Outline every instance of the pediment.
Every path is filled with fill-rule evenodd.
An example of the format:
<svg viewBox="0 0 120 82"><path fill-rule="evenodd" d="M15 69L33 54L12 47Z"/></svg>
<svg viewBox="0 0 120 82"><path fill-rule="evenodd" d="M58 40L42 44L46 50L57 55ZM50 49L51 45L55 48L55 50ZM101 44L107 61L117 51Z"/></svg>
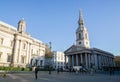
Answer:
<svg viewBox="0 0 120 82"><path fill-rule="evenodd" d="M89 50L87 48L74 45L73 45L65 51L65 53L76 52L76 51L80 51Z"/></svg>
<svg viewBox="0 0 120 82"><path fill-rule="evenodd" d="M73 45L64 52L67 53L75 51L77 47L74 45Z"/></svg>

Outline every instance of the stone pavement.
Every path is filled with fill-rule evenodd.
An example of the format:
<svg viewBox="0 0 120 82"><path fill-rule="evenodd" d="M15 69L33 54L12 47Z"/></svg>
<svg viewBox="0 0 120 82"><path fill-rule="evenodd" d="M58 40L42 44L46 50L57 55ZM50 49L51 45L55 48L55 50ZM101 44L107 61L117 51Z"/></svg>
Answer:
<svg viewBox="0 0 120 82"><path fill-rule="evenodd" d="M93 75L82 73L77 73L79 74L66 72L60 72L58 75L55 71L51 73L51 74L50 76L46 70L46 72L42 71L39 71L38 75L38 79L36 80L35 81L34 72L27 72L17 73L7 74L7 77L5 78L2 77L2 74L0 74L0 82L120 82L120 74L111 75L111 77L109 74L103 73L98 73L100 74L97 73Z"/></svg>

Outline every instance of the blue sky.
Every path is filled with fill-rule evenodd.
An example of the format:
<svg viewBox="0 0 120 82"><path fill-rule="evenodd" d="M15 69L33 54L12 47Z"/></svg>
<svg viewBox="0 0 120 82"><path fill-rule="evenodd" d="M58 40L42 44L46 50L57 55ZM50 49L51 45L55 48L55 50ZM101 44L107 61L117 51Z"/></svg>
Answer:
<svg viewBox="0 0 120 82"><path fill-rule="evenodd" d="M87 30L88 28L90 43L91 47L95 47L112 53L115 55L119 55L120 53L120 5L120 0L0 0L0 20L16 27L17 29L17 24L20 19L24 18L27 24L27 32L32 36L46 43L52 42L52 50L64 51L65 50L75 43L76 35L75 37L75 32L78 27L78 24L79 10L82 9L83 16L85 23Z"/></svg>

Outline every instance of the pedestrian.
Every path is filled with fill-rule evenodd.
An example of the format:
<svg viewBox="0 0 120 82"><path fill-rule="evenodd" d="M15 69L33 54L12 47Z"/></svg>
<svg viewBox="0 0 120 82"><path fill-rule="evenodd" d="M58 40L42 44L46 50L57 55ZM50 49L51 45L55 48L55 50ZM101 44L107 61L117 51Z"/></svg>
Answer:
<svg viewBox="0 0 120 82"><path fill-rule="evenodd" d="M70 66L69 71L71 74L72 70L72 67Z"/></svg>
<svg viewBox="0 0 120 82"><path fill-rule="evenodd" d="M57 74L59 74L59 70L60 71L58 66L57 70Z"/></svg>
<svg viewBox="0 0 120 82"><path fill-rule="evenodd" d="M111 74L114 75L114 67L112 67L111 70Z"/></svg>
<svg viewBox="0 0 120 82"><path fill-rule="evenodd" d="M48 67L49 75L51 75L52 67L50 66Z"/></svg>
<svg viewBox="0 0 120 82"><path fill-rule="evenodd" d="M109 74L112 75L112 67L109 67L108 70L109 70Z"/></svg>
<svg viewBox="0 0 120 82"><path fill-rule="evenodd" d="M37 77L39 69L37 66L35 69L35 77L36 81L37 79L38 75Z"/></svg>

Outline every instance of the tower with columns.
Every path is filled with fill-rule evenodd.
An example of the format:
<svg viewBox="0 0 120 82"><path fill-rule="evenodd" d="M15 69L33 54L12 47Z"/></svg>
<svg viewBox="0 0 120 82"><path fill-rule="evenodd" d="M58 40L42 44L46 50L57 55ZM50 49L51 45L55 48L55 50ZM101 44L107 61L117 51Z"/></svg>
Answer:
<svg viewBox="0 0 120 82"><path fill-rule="evenodd" d="M76 44L73 45L64 52L65 54L65 59L68 58L68 62L64 61L66 62L66 67L71 68L69 67L77 66L81 66L87 69L92 68L90 67L94 67L96 69L102 69L102 67L107 66L114 66L114 55L112 53L96 48L90 48L90 42L89 40L87 28L85 26L84 20L82 14L81 10L79 14L78 27L76 31Z"/></svg>
<svg viewBox="0 0 120 82"><path fill-rule="evenodd" d="M25 23L24 19L21 19L18 23L18 31L19 33L26 32L26 21Z"/></svg>
<svg viewBox="0 0 120 82"><path fill-rule="evenodd" d="M22 67L29 67L27 66L32 67L37 66L44 67L45 63L44 65L45 59L45 52L46 44L42 42L43 41L37 39L33 37L28 33L26 31L26 23L24 19L22 19L18 22L18 26L17 28L4 22L0 21L0 66L5 66Z"/></svg>

